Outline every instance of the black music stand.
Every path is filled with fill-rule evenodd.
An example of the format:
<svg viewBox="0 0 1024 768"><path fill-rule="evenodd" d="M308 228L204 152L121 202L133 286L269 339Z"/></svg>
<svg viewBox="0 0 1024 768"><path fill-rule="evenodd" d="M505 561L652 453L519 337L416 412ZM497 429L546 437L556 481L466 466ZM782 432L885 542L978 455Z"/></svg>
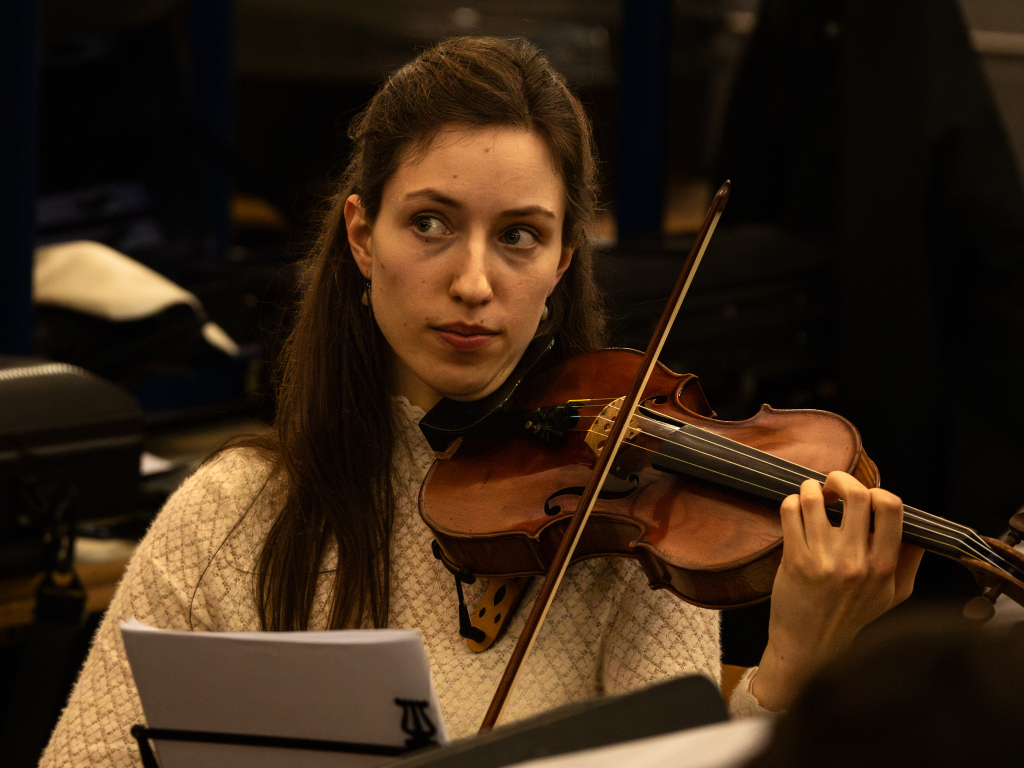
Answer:
<svg viewBox="0 0 1024 768"><path fill-rule="evenodd" d="M635 692L568 705L521 722L500 727L486 734L428 750L395 763L391 768L499 768L523 761L649 737L728 720L725 703L717 686L704 676L694 675L667 681Z"/></svg>
<svg viewBox="0 0 1024 768"><path fill-rule="evenodd" d="M301 738L246 734L234 734L159 728L150 728L140 725L132 726L131 733L137 742L144 768L161 768L149 741L175 741L197 743L219 744L334 752L387 757L399 757L438 743L435 739L436 729L426 712L429 702L398 699L394 703L402 708L402 728L408 737L404 746L383 745Z"/></svg>

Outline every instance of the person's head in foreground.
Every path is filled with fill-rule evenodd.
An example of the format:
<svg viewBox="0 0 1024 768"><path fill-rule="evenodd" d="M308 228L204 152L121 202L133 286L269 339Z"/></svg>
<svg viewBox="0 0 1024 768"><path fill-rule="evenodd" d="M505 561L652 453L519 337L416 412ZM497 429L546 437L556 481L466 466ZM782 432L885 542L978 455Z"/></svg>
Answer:
<svg viewBox="0 0 1024 768"><path fill-rule="evenodd" d="M774 735L765 752L749 764L748 768L863 767L939 768L980 765L1019 764L1023 756L1016 734L1024 718L1024 631L999 631L934 617L920 617L868 632L850 651L819 671L808 683L787 713L780 718Z"/></svg>

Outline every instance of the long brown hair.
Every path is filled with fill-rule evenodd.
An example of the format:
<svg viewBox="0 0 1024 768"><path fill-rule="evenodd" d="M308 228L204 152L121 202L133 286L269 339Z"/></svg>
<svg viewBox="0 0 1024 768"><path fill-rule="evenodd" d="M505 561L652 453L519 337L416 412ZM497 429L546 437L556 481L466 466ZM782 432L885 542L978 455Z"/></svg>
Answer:
<svg viewBox="0 0 1024 768"><path fill-rule="evenodd" d="M393 75L349 127L355 148L346 173L323 218L321 233L305 266L302 298L280 360L277 419L271 433L242 443L261 450L271 458L273 481L284 488L283 507L270 528L256 565L256 599L263 629L307 629L324 557L336 543L337 557L328 627L386 626L388 614L391 533L395 503L391 461L399 439L389 391L388 347L361 299L366 283L351 256L343 214L347 196L357 193L371 221L379 212L384 186L408 152L424 148L442 127L454 124L475 127L502 125L532 130L545 140L562 178L567 200L562 242L576 244L572 263L549 300L550 313L544 329L554 331L558 353L566 355L597 348L603 339L604 319L592 272L592 251L583 225L595 215L598 172L589 122L581 105L537 49L525 42L482 38L456 38L432 47Z"/></svg>

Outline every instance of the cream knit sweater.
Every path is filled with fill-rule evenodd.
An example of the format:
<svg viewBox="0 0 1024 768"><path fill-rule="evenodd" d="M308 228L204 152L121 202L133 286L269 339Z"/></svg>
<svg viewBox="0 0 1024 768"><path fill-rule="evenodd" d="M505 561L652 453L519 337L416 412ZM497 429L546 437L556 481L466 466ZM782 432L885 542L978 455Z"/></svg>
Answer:
<svg viewBox="0 0 1024 768"><path fill-rule="evenodd" d="M276 512L272 496L248 515L243 514L266 479L266 465L249 452L238 450L222 454L199 469L168 501L136 551L99 630L83 670L42 759L41 766L140 766L140 761L129 727L145 721L117 625L131 616L156 627L208 631L254 630L259 628L253 592L253 564L268 525ZM717 613L688 605L663 590L651 590L640 567L630 559L589 560L570 569L528 661L521 671L505 720L517 719L557 706L601 694L623 692L676 675L700 673L718 681L720 672L719 621ZM423 634L449 735L454 739L472 735L478 727L527 614L532 591L501 640L483 654L472 653L458 633L457 604L452 575L431 555L431 534L417 513L417 493L434 456L416 425L423 412L399 398L400 419L410 447L395 459L395 480L398 497L393 542L390 626L419 628ZM312 626L324 628L333 563L328 561L318 588ZM733 714L757 710L756 700L740 690L733 700ZM474 606L485 585L480 582L466 589L469 606Z"/></svg>

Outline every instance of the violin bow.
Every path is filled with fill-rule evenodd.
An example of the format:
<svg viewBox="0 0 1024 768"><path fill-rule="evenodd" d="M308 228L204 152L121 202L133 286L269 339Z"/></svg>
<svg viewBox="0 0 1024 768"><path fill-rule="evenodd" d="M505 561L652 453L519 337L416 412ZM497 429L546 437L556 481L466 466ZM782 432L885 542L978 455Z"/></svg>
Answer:
<svg viewBox="0 0 1024 768"><path fill-rule="evenodd" d="M657 361L730 194L731 184L727 180L716 193L668 300L631 387L609 432L604 448L597 460L589 482L581 497L549 567L524 628L519 637L480 728L481 733L491 730L496 723L512 690L518 671L528 656L558 589L616 455L626 435L626 427L632 420L637 406Z"/></svg>

